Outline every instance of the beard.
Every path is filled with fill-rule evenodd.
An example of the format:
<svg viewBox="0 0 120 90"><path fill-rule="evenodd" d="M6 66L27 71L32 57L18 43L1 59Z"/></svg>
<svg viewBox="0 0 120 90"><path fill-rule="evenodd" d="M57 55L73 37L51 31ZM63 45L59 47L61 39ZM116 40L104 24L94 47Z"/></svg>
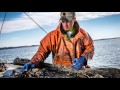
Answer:
<svg viewBox="0 0 120 90"><path fill-rule="evenodd" d="M62 33L63 34L67 34L68 30L64 30L62 23L60 26L60 30Z"/></svg>
<svg viewBox="0 0 120 90"><path fill-rule="evenodd" d="M65 30L62 25L61 23L60 29L63 35L64 34L68 40L69 39L73 36L74 33L72 31L73 28L70 27L67 31L67 29Z"/></svg>
<svg viewBox="0 0 120 90"><path fill-rule="evenodd" d="M79 30L79 26L77 22L75 22L74 26L73 24L73 29L71 26L70 30L64 30L62 23L60 25L60 30L62 34L67 35L71 37L73 37L77 34Z"/></svg>

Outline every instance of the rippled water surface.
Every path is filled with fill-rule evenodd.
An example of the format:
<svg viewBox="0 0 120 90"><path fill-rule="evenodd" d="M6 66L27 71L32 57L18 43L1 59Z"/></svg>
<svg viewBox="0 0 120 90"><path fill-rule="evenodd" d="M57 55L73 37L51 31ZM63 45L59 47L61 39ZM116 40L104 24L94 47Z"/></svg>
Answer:
<svg viewBox="0 0 120 90"><path fill-rule="evenodd" d="M120 70L120 38L116 38L118 39L112 39L102 40L94 41L95 49L95 53L92 60L91 60L87 63L92 67L110 67L119 68ZM0 50L0 60L9 62L13 62L13 61L16 57L25 58L31 59L32 57L36 52L38 48L38 46L33 46L35 47L26 47L20 48L4 49ZM52 63L51 58L51 56L52 58L51 53L48 58L47 58L45 62L47 62Z"/></svg>

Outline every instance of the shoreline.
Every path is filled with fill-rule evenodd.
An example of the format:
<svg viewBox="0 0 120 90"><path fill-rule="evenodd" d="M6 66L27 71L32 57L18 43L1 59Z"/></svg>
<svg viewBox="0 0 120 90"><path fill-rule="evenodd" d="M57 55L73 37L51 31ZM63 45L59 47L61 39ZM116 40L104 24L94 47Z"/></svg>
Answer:
<svg viewBox="0 0 120 90"><path fill-rule="evenodd" d="M7 47L0 47L0 50L9 49L22 48L29 47L40 46L38 45L27 45L23 46L19 46ZM115 39L119 39L120 37L116 37L112 38L108 38L98 39L92 40L95 41L99 41L106 40Z"/></svg>
<svg viewBox="0 0 120 90"><path fill-rule="evenodd" d="M40 46L38 45L31 45L29 46L22 46L10 47L4 47L0 48L0 50L9 49L22 48L31 47Z"/></svg>

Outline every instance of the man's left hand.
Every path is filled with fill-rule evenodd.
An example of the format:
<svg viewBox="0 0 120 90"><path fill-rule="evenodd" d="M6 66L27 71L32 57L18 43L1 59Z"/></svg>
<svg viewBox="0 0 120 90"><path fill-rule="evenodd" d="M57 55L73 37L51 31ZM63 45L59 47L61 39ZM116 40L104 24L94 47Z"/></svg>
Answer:
<svg viewBox="0 0 120 90"><path fill-rule="evenodd" d="M81 58L75 58L71 61L74 63L71 67L76 70L80 70L84 65L85 67L85 64L87 61L84 56L79 57Z"/></svg>

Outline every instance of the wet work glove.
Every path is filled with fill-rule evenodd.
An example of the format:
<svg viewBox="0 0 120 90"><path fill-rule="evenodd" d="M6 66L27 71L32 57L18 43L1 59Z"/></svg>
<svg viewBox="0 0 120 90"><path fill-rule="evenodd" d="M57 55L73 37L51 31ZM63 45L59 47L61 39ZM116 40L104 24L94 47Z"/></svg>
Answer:
<svg viewBox="0 0 120 90"><path fill-rule="evenodd" d="M29 62L25 64L22 68L22 70L29 70L31 68L35 68L37 66L33 63Z"/></svg>
<svg viewBox="0 0 120 90"><path fill-rule="evenodd" d="M71 67L76 70L79 70L83 67L81 66L85 66L87 62L86 58L83 56L79 57L81 58L75 58L72 60L73 64Z"/></svg>

